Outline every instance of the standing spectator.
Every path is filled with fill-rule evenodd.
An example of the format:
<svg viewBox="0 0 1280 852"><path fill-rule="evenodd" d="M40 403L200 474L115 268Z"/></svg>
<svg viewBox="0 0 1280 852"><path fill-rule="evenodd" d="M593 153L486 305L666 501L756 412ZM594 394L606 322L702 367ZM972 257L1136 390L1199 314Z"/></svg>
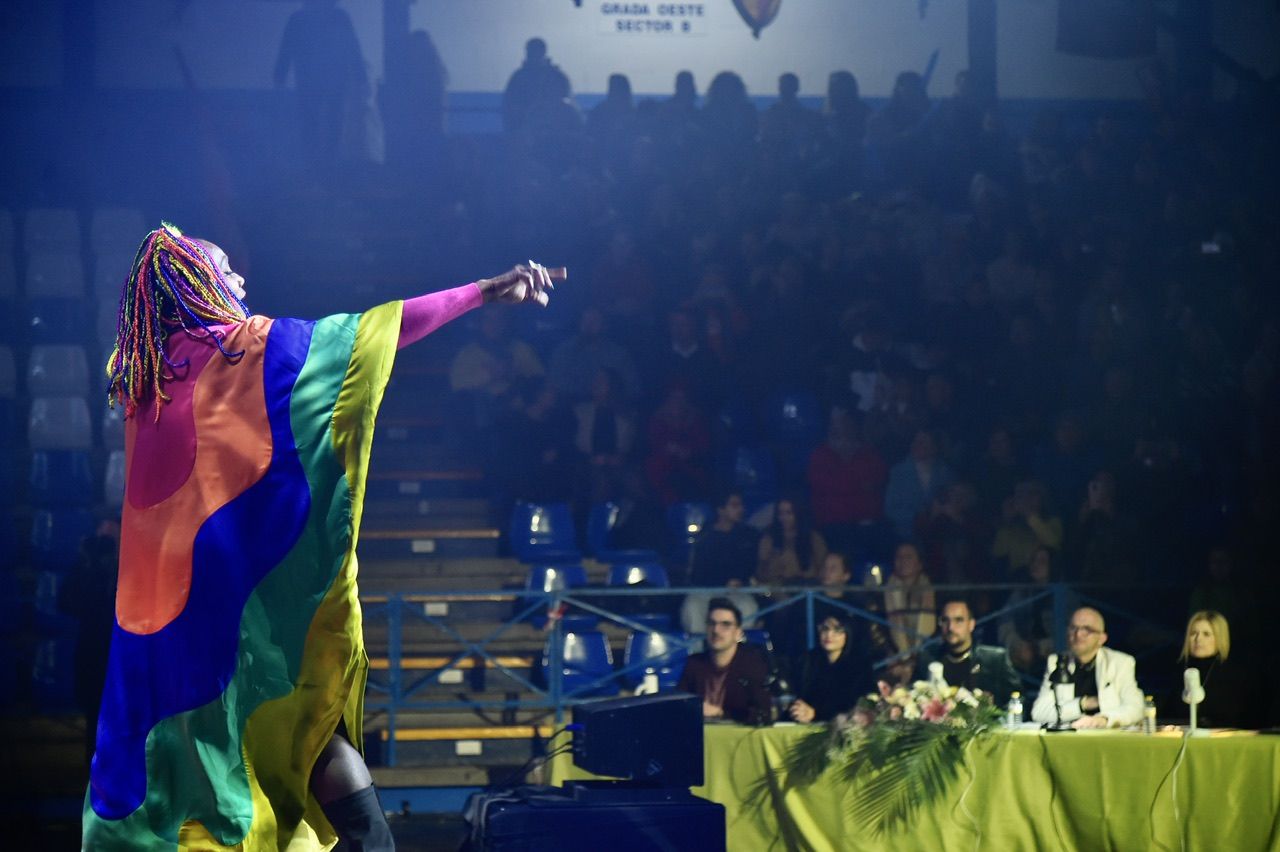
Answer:
<svg viewBox="0 0 1280 852"><path fill-rule="evenodd" d="M760 541L755 579L759 585L783 585L815 578L827 552L827 545L821 534L812 528L811 521L793 498L783 498L777 501L773 521L761 537Z"/></svg>
<svg viewBox="0 0 1280 852"><path fill-rule="evenodd" d="M76 573L63 592L62 609L78 620L78 633L73 664L75 701L85 713L85 770L90 767L95 750L99 716L108 667L110 641L115 625L115 594L117 582L119 542L119 524L102 524L96 535L88 537L82 544Z"/></svg>
<svg viewBox="0 0 1280 852"><path fill-rule="evenodd" d="M1235 560L1230 548L1220 545L1209 550L1203 577L1191 591L1189 603L1190 611L1212 610L1218 612L1234 626L1233 631L1239 644L1247 648L1260 637L1255 598L1235 575Z"/></svg>
<svg viewBox="0 0 1280 852"><path fill-rule="evenodd" d="M914 533L916 519L955 479L949 466L938 458L937 445L933 435L928 429L918 429L913 437L908 457L891 467L885 498L885 514L900 538L910 538Z"/></svg>
<svg viewBox="0 0 1280 852"><path fill-rule="evenodd" d="M994 516L1006 498L1013 493L1017 483L1025 478L1022 467L1017 456L1010 430L1003 426L998 426L989 433L986 452L981 462L976 480L983 511L989 516Z"/></svg>
<svg viewBox="0 0 1280 852"><path fill-rule="evenodd" d="M863 650L853 646L849 621L828 615L817 624L818 646L806 653L801 664L797 698L786 710L793 720L802 723L832 721L838 714L850 712L858 701L875 688L871 665Z"/></svg>
<svg viewBox="0 0 1280 852"><path fill-rule="evenodd" d="M984 583L991 581L986 550L987 533L975 510L977 501L975 489L967 483L957 482L948 487L941 497L933 502L927 520L921 524L921 546L927 571L942 583L951 584ZM979 612L986 612L985 600L976 602Z"/></svg>
<svg viewBox="0 0 1280 852"><path fill-rule="evenodd" d="M819 113L802 105L798 96L800 85L799 77L793 73L785 73L778 78L778 99L765 110L760 119L760 146L764 156L783 169L793 169L810 157L818 140L822 122Z"/></svg>
<svg viewBox="0 0 1280 852"><path fill-rule="evenodd" d="M745 724L765 724L771 721L771 700L766 688L768 666L763 654L754 648L743 643L742 614L732 602L724 598L715 598L710 602L706 615L706 650L689 657L675 691L694 694L702 698L704 719L726 719Z"/></svg>
<svg viewBox="0 0 1280 852"><path fill-rule="evenodd" d="M562 97L570 91L570 85L567 75L548 58L546 41L535 37L526 41L524 62L510 77L503 94L502 109L505 130L510 134L522 130L532 115L540 108Z"/></svg>
<svg viewBox="0 0 1280 852"><path fill-rule="evenodd" d="M882 551L885 489L888 477L888 467L874 447L861 441L859 420L841 408L833 408L829 416L826 440L813 451L808 464L807 477L814 520L830 547L867 559L878 558Z"/></svg>
<svg viewBox="0 0 1280 852"><path fill-rule="evenodd" d="M860 97L859 85L855 76L847 70L837 70L829 75L823 117L825 129L823 162L821 172L825 191L834 197L846 194L862 184L863 145L870 108Z"/></svg>
<svg viewBox="0 0 1280 852"><path fill-rule="evenodd" d="M337 0L307 0L301 8L292 13L286 25L274 67L274 81L277 88L285 87L292 70L299 105L300 137L312 165L329 166L338 160L348 99L367 90L368 84L364 59L349 15L337 5Z"/></svg>
<svg viewBox="0 0 1280 852"><path fill-rule="evenodd" d="M549 382L544 382L527 405L515 407L501 414L494 434L522 436L519 441L498 441L494 453L493 476L500 490L495 504L500 507L507 507L517 499L540 501L567 502L572 496L575 452L574 441L576 422L574 414Z"/></svg>

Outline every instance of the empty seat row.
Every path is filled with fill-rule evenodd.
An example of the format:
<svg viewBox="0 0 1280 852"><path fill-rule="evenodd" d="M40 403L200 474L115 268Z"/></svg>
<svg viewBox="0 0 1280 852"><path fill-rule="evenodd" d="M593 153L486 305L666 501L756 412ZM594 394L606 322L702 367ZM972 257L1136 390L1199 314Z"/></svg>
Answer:
<svg viewBox="0 0 1280 852"><path fill-rule="evenodd" d="M68 246L80 247L81 237L81 219L78 210L67 208L32 208L21 215L21 246L27 253L54 250ZM108 250L122 243L136 247L149 230L145 216L139 209L128 207L102 207L93 211L90 217L89 231L90 245L95 251ZM0 209L0 249L12 249L18 246L17 218L12 211Z"/></svg>

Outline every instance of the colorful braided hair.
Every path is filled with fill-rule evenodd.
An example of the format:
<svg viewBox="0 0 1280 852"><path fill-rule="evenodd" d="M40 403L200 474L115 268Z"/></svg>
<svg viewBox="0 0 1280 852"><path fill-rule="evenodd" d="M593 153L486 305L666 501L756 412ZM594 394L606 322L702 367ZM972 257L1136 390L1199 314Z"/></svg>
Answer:
<svg viewBox="0 0 1280 852"><path fill-rule="evenodd" d="M232 290L206 250L197 240L184 236L178 228L166 222L148 234L138 249L120 301L116 340L105 370L109 379L108 398L111 405L123 404L126 417L132 417L148 394L155 396L157 421L163 404L170 400L162 385L179 378L178 372L188 365L187 361L171 362L166 345L169 335L178 329L192 338L210 340L228 361L237 362L244 352L228 352L223 346L224 334L210 326L240 322L251 314Z"/></svg>

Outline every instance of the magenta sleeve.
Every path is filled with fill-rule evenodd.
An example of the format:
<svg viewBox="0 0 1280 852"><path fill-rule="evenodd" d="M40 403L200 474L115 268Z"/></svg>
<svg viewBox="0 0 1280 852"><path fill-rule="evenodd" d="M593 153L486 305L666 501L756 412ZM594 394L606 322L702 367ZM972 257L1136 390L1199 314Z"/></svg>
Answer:
<svg viewBox="0 0 1280 852"><path fill-rule="evenodd" d="M427 294L404 301L398 348L402 348L419 340L448 322L483 304L483 295L475 282L458 287Z"/></svg>

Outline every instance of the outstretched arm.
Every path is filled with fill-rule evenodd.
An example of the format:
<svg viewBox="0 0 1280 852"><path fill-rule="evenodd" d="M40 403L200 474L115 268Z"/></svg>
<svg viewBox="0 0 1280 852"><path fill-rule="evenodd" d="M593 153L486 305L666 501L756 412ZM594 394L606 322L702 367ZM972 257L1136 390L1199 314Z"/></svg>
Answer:
<svg viewBox="0 0 1280 852"><path fill-rule="evenodd" d="M483 303L496 301L511 304L534 302L545 307L549 300L549 293L554 287L554 281L563 280L568 276L564 267L548 268L530 261L529 265L519 265L495 278L483 279L470 284L405 300L398 344L398 348L402 348L421 339L446 323L464 314Z"/></svg>

